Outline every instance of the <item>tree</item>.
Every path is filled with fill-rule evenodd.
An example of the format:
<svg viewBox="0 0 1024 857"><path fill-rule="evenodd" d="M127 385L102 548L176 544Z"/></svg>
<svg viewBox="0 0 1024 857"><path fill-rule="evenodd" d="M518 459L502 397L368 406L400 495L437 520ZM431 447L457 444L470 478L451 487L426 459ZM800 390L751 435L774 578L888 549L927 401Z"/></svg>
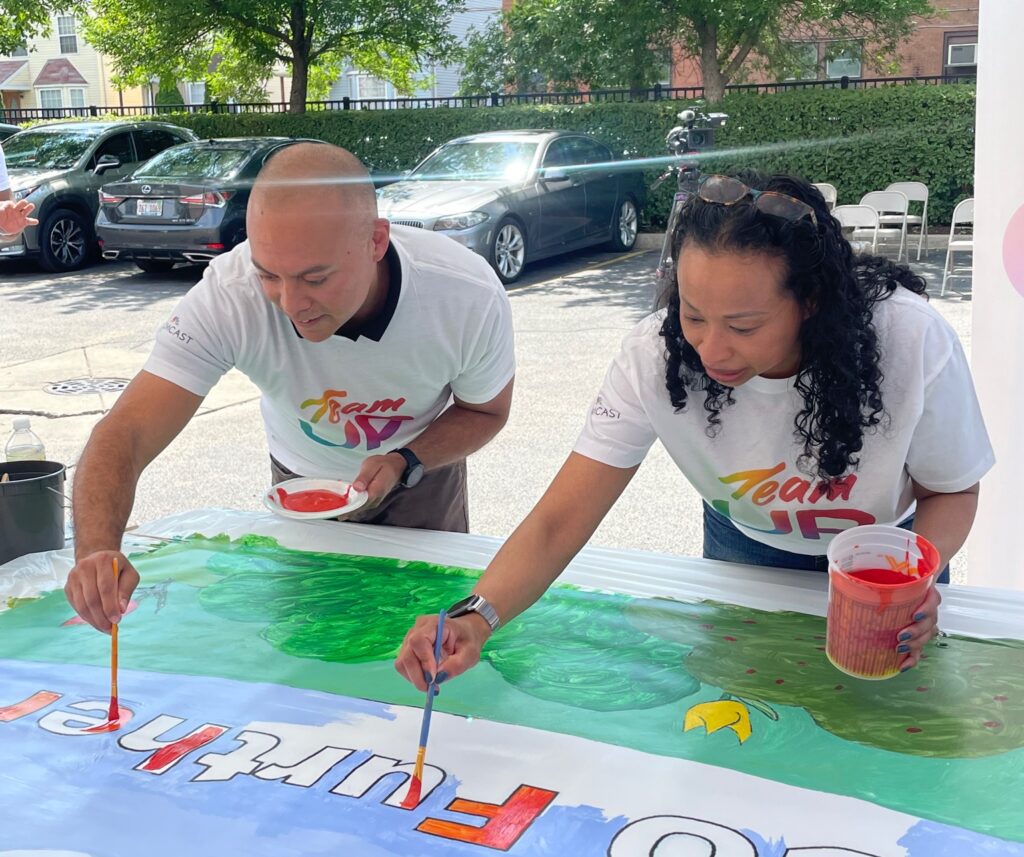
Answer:
<svg viewBox="0 0 1024 857"><path fill-rule="evenodd" d="M413 75L419 61L448 61L456 55L456 42L447 28L453 13L462 9L463 0L283 0L96 0L85 32L91 44L114 59L115 73L125 81L145 70L149 74L175 73L190 80L205 80L215 43L227 44L252 66L264 70L263 79L268 79L275 62L285 63L291 72L290 112L304 112L313 67L336 64L347 59L360 68L392 81L400 91L409 91L415 86Z"/></svg>
<svg viewBox="0 0 1024 857"><path fill-rule="evenodd" d="M51 31L53 15L66 11L71 12L76 11L78 4L73 0L4 0L0 6L0 55L9 55L32 39L47 35Z"/></svg>
<svg viewBox="0 0 1024 857"><path fill-rule="evenodd" d="M484 68L468 67L470 77L501 72L503 81L511 86L525 74L538 73L555 84L645 87L659 79L666 53L676 48L699 61L707 100L720 101L726 85L758 65L782 77L799 63L798 43L809 40L870 44L871 54L863 58L873 67L890 69L899 42L912 28L912 17L932 14L929 0L633 0L629 4L610 0L522 0L504 14L499 24L509 61L499 69L494 65L496 29L486 34L488 50L473 42L468 53L473 63L479 62Z"/></svg>
<svg viewBox="0 0 1024 857"><path fill-rule="evenodd" d="M660 78L669 59L670 41L657 31L643 8L652 5L650 0L639 0L635 5L614 0L521 0L484 30L471 32L466 47L462 92L468 94L499 90L509 86L520 92L550 85L557 89L575 88L584 85L593 88L619 87L645 88Z"/></svg>

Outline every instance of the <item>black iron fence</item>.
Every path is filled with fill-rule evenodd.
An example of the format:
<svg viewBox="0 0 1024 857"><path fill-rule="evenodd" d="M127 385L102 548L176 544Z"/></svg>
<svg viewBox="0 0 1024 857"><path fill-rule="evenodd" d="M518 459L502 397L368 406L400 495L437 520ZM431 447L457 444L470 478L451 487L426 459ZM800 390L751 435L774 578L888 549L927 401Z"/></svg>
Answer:
<svg viewBox="0 0 1024 857"><path fill-rule="evenodd" d="M570 105L587 103L700 99L705 95L704 87L667 87L659 84L647 89L608 89L581 91L514 93L494 92L484 95L379 99L351 99L306 102L306 111L343 110L370 110L463 107L499 107L511 105L544 104ZM284 113L290 111L288 102L211 103L194 105L102 106L48 108L5 108L0 111L0 120L13 123L44 119L95 118L113 115L123 117L147 117L175 113ZM891 86L916 85L948 85L976 82L972 75L872 78L848 78L726 85L726 92L772 93L810 89L864 89Z"/></svg>

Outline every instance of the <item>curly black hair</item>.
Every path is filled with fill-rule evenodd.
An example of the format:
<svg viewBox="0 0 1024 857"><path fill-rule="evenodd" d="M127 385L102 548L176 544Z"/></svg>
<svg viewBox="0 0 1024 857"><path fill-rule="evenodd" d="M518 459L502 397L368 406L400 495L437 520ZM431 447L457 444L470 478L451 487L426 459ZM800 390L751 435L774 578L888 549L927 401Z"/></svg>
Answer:
<svg viewBox="0 0 1024 857"><path fill-rule="evenodd" d="M873 323L873 306L901 287L924 296L926 283L907 268L877 256L855 255L818 189L798 177L742 171L732 174L750 188L782 193L807 203L814 209L817 227L808 216L795 222L759 211L750 198L728 207L692 197L684 206L672 236L672 258L677 260L688 244L716 253L730 251L768 253L784 260L788 269L785 286L809 313L800 330L801 364L795 383L805 405L795 417L794 437L803 440L803 452L797 465L827 485L858 466L864 433L886 419L880 389L882 378L878 340ZM722 407L733 404L732 390L707 376L698 353L683 337L680 318L680 298L674 269L658 304L668 310L660 332L667 348L666 387L677 412L685 409L689 392L704 391L709 437L720 431Z"/></svg>

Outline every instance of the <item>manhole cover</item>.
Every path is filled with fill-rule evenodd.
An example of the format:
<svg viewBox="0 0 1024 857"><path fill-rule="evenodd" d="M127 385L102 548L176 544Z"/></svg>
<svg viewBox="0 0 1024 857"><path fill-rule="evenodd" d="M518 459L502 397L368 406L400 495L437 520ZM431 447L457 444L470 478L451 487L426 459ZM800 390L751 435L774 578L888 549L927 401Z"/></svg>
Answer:
<svg viewBox="0 0 1024 857"><path fill-rule="evenodd" d="M81 395L95 393L111 393L123 391L129 383L129 379L115 378L79 378L55 382L44 387L45 392L55 395L67 396L72 395Z"/></svg>

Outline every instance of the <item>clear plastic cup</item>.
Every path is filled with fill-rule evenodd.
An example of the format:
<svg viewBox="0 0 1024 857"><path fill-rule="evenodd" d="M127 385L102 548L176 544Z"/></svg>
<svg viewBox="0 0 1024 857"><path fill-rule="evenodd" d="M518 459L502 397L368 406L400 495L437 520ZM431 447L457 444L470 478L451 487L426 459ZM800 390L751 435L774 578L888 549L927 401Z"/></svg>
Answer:
<svg viewBox="0 0 1024 857"><path fill-rule="evenodd" d="M912 623L914 615L935 580L939 567L939 552L929 541L910 531L890 525L867 525L853 528L835 536L828 547L829 579L826 654L834 666L852 676L867 679L887 679L899 673L898 664L905 654L897 652L897 633Z"/></svg>

